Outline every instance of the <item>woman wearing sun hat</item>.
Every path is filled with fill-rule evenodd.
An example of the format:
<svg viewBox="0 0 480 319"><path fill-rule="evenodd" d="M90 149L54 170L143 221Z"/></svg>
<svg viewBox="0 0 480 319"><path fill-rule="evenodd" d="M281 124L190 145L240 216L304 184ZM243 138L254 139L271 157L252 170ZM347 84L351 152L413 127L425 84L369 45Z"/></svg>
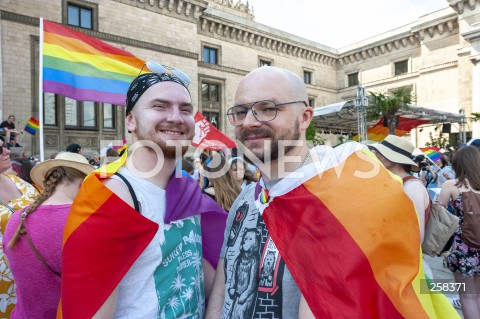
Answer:
<svg viewBox="0 0 480 319"><path fill-rule="evenodd" d="M423 242L425 224L430 208L430 203L428 193L422 182L418 179L410 175L410 171L419 172L419 167L412 159L412 154L415 149L414 145L405 139L394 135L388 135L381 143L369 145L380 161L388 170L402 178L404 191L414 204L419 218L421 241Z"/></svg>
<svg viewBox="0 0 480 319"><path fill-rule="evenodd" d="M10 264L11 271L15 279L17 287L17 304L10 318L55 318L60 297L61 254L63 231L70 208L83 180L94 168L89 164L87 159L80 154L65 152L58 155L53 159L45 161L35 166L31 172L31 177L34 183L43 187L43 192L33 204L25 209L16 211L12 216L6 228L3 240L3 247Z"/></svg>

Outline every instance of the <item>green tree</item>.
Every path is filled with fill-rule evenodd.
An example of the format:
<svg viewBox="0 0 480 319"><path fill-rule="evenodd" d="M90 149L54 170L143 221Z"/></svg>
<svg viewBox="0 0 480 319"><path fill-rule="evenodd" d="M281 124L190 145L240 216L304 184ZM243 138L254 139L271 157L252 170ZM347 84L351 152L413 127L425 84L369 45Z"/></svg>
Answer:
<svg viewBox="0 0 480 319"><path fill-rule="evenodd" d="M382 117L386 117L389 134L395 135L399 119L396 115L399 110L408 110L410 104L415 102L415 97L410 88L405 87L394 91L382 92L369 92L371 97L369 105L366 110L368 120L377 120Z"/></svg>
<svg viewBox="0 0 480 319"><path fill-rule="evenodd" d="M429 136L430 140L429 142L426 142L426 146L433 146L441 148L448 148L450 145L449 138L447 138L443 136L443 133L438 133L437 137L436 135L435 137L432 132L429 132Z"/></svg>
<svg viewBox="0 0 480 319"><path fill-rule="evenodd" d="M308 146L311 147L318 145L323 144L324 144L324 140L321 138L320 134L317 133L314 124L314 119L313 119L310 124L306 131L306 137L307 143L311 144Z"/></svg>
<svg viewBox="0 0 480 319"><path fill-rule="evenodd" d="M474 122L480 121L480 112L473 112L471 113L471 117L470 119Z"/></svg>

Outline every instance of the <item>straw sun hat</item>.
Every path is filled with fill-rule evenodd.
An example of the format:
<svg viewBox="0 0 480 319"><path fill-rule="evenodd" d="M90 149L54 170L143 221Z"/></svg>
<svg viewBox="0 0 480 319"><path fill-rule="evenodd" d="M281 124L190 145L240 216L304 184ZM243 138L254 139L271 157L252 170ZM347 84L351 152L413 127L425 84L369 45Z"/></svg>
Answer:
<svg viewBox="0 0 480 319"><path fill-rule="evenodd" d="M420 171L418 166L412 159L412 154L415 149L414 145L402 138L394 135L388 135L381 143L373 144L369 145L369 148L372 148L379 152L380 154L388 160L394 163L406 165L410 165L412 171L416 172Z"/></svg>
<svg viewBox="0 0 480 319"><path fill-rule="evenodd" d="M87 175L94 170L93 166L89 164L88 160L83 156L79 154L75 153L67 152L62 152L53 159L47 160L38 164L32 168L30 175L34 183L38 186L42 187L45 175L50 169L57 167L68 167L76 169L82 172Z"/></svg>

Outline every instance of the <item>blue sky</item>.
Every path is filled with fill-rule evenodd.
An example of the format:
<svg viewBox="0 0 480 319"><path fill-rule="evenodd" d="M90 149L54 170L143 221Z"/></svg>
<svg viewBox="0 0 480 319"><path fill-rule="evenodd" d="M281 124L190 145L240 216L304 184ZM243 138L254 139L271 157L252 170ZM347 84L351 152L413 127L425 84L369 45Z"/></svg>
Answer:
<svg viewBox="0 0 480 319"><path fill-rule="evenodd" d="M448 0L248 0L254 9L255 21L309 39L334 48L339 48L415 21L421 16L434 11L448 7ZM243 0L244 4L247 0Z"/></svg>

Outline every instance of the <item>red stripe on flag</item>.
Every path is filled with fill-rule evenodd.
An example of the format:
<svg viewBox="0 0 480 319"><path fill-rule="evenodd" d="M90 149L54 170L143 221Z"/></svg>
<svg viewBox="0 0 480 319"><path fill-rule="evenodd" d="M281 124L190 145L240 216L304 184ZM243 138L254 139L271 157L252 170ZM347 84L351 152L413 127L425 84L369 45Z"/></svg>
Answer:
<svg viewBox="0 0 480 319"><path fill-rule="evenodd" d="M375 279L372 269L367 258L361 249L344 227L321 201L302 185L287 194L276 198L271 202L262 215L275 243L299 287L303 287L302 292L309 304L310 308L317 318L403 318ZM320 244L312 245L313 241Z"/></svg>
<svg viewBox="0 0 480 319"><path fill-rule="evenodd" d="M77 227L66 240L63 247L62 266L61 312L64 318L75 319L91 318L99 309L152 239L157 231L158 225L144 217L115 195L112 195L91 215ZM73 205L70 214L84 214L84 212L77 212L73 209L82 210L93 203L87 199L82 197L81 201L86 201L85 205Z"/></svg>
<svg viewBox="0 0 480 319"><path fill-rule="evenodd" d="M114 47L103 42L93 37L88 36L84 34L50 21L44 19L44 31L47 32L60 35L67 37L74 38L84 42L89 45L98 50L106 53L126 56L135 57L135 56L128 52L118 48Z"/></svg>

